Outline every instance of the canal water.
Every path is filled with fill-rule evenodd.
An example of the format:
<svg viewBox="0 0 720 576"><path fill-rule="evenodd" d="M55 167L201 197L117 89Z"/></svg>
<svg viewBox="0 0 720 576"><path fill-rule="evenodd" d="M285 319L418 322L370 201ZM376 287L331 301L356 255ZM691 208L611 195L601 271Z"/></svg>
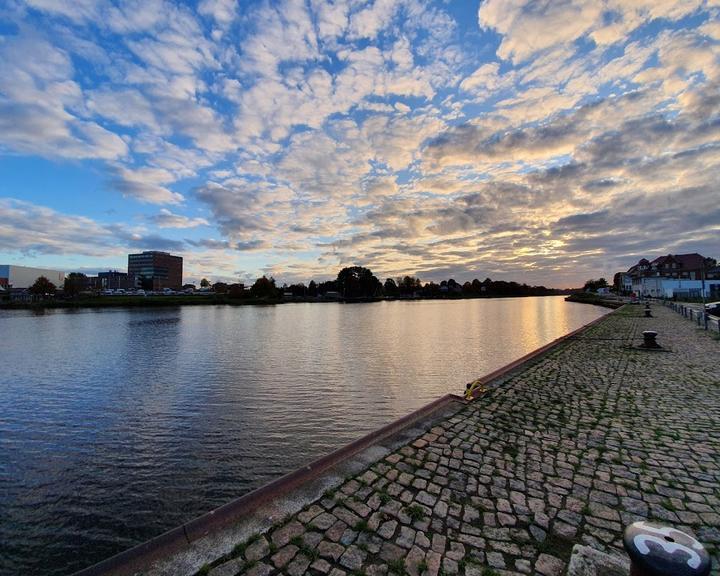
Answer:
<svg viewBox="0 0 720 576"><path fill-rule="evenodd" d="M448 392L462 393L466 382L487 373L606 313L602 308L565 302L562 297L442 301L390 302L367 304L288 304L280 306L204 307L62 311L0 311L0 575L64 575L83 568L210 510L419 407Z"/></svg>

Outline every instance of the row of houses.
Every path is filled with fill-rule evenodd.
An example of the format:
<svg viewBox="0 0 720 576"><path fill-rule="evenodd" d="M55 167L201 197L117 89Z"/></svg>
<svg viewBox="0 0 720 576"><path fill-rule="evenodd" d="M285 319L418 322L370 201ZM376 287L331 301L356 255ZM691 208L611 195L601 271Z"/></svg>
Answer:
<svg viewBox="0 0 720 576"><path fill-rule="evenodd" d="M128 272L113 270L99 273L95 276L80 274L71 274L66 277L77 283L74 287L76 291L116 290L121 289L128 290L138 288L156 291L167 289L180 290L182 286L183 272L183 258L159 251L146 251L141 253L128 255ZM65 286L66 273L62 271L14 265L0 265L0 296L6 294L21 300L28 289L41 277L47 278L59 291Z"/></svg>
<svg viewBox="0 0 720 576"><path fill-rule="evenodd" d="M642 297L669 298L693 298L720 299L720 269L715 259L706 257L696 253L689 254L670 254L650 260L643 258L625 272L615 274L614 283L618 292L628 295L632 294Z"/></svg>

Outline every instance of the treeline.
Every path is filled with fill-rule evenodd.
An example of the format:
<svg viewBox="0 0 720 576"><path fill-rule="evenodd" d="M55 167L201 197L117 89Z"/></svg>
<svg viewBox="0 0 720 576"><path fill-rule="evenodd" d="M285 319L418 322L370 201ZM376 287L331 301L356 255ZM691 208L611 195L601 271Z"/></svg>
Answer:
<svg viewBox="0 0 720 576"><path fill-rule="evenodd" d="M342 269L335 280L319 282L312 280L307 284L301 283L277 285L275 279L264 276L256 280L248 291L243 284L228 284L220 282L211 285L205 278L201 283L201 287L211 287L217 293L226 294L230 297L245 298L279 299L286 295L299 299L312 298L369 299L386 297L391 298L456 298L557 295L567 293L566 291L505 281L494 281L488 278L482 281L475 279L461 284L454 279L444 280L439 283L431 282L423 283L418 277L406 276L396 279L388 278L382 283L368 268L354 266Z"/></svg>

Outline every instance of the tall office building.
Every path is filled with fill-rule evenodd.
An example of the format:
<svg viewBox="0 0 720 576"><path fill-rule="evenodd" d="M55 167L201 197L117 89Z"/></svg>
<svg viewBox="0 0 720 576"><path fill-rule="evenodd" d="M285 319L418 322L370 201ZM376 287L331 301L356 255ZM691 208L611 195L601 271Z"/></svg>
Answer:
<svg viewBox="0 0 720 576"><path fill-rule="evenodd" d="M128 254L128 276L134 276L139 287L150 290L161 290L165 288L176 290L181 289L182 285L183 257L174 256L166 252L154 251L146 251L139 254Z"/></svg>

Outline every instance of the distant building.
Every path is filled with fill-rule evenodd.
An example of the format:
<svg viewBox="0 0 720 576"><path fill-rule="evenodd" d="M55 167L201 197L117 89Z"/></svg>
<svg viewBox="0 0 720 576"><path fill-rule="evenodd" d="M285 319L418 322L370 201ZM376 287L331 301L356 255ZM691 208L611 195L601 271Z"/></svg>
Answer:
<svg viewBox="0 0 720 576"><path fill-rule="evenodd" d="M651 261L643 258L635 265L629 268L625 276L630 277L632 292L639 296L646 296L662 298L682 297L698 298L702 296L709 297L720 294L720 277L717 273L717 264L715 260L696 253L688 254L670 255L659 257Z"/></svg>
<svg viewBox="0 0 720 576"><path fill-rule="evenodd" d="M98 280L99 288L105 290L113 290L122 289L126 290L135 288L136 284L135 277L126 273L117 271L109 270L111 271L98 273Z"/></svg>
<svg viewBox="0 0 720 576"><path fill-rule="evenodd" d="M613 284L616 291L619 294L629 295L632 291L632 277L628 273L624 272L619 272L614 275L614 280Z"/></svg>
<svg viewBox="0 0 720 576"><path fill-rule="evenodd" d="M166 288L180 290L182 286L183 262L182 257L172 255L166 252L154 251L146 251L139 254L128 254L128 276L135 277L135 286L150 290L162 290Z"/></svg>
<svg viewBox="0 0 720 576"><path fill-rule="evenodd" d="M59 289L62 289L64 283L65 273L61 271L13 265L0 265L0 285L6 288L23 289L28 288L33 285L39 277L44 276Z"/></svg>

